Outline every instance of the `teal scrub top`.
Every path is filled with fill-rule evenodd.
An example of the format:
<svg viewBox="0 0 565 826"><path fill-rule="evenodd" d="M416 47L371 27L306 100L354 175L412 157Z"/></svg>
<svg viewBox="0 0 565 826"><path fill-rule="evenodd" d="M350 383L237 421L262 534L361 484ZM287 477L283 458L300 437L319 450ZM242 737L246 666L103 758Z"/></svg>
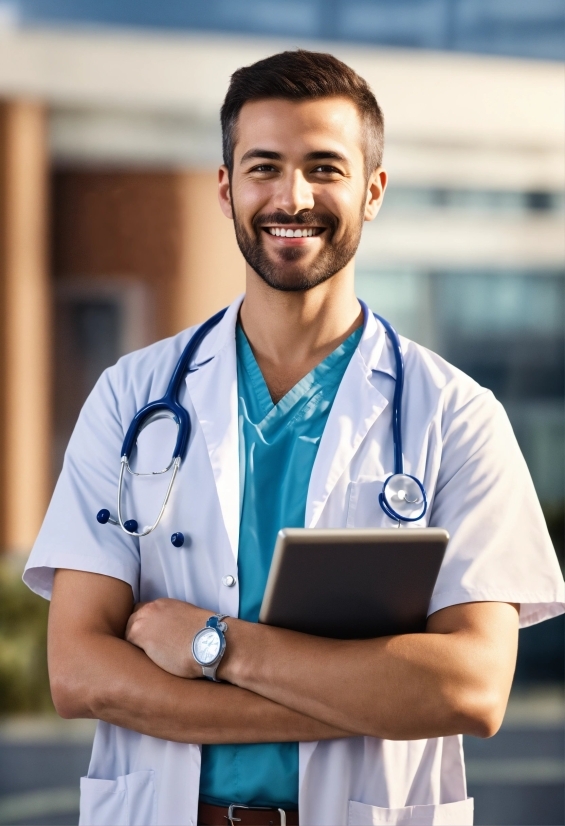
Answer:
<svg viewBox="0 0 565 826"><path fill-rule="evenodd" d="M322 362L300 381L275 405L243 330L238 323L236 331L240 478L240 524L238 566L240 597L239 618L257 623L278 530L284 527L304 527L306 502L310 476L322 434L342 377L362 334L361 326ZM280 743L207 745L202 748L200 798L205 802L220 805L239 803L296 809L298 805L298 743Z"/></svg>

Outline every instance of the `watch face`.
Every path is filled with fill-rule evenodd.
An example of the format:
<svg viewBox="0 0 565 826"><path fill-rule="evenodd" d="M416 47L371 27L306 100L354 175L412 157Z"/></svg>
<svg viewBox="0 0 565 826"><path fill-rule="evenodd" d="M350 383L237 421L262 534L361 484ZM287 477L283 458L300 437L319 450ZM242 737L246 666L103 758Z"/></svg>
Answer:
<svg viewBox="0 0 565 826"><path fill-rule="evenodd" d="M195 636L193 649L194 655L198 662L205 665L213 663L220 653L221 645L221 639L219 634L214 628L205 628Z"/></svg>

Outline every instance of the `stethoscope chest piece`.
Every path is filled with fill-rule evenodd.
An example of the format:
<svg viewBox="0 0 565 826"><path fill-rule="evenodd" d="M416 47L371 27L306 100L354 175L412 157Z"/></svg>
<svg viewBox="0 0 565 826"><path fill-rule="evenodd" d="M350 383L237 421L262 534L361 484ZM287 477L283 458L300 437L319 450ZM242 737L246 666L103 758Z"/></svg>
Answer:
<svg viewBox="0 0 565 826"><path fill-rule="evenodd" d="M401 343L398 334L392 325L385 319L378 315L374 314L384 327L389 337L394 355L396 369L395 388L392 405L392 422L394 457L394 472L387 478L379 495L379 504L388 517L398 522L415 522L423 518L427 509L427 501L425 489L422 482L414 476L404 473L404 462L402 444L402 406L405 369Z"/></svg>
<svg viewBox="0 0 565 826"><path fill-rule="evenodd" d="M123 441L117 493L117 518L112 517L108 508L102 508L95 517L99 523L117 525L130 536L138 538L144 537L156 529L160 522L170 497L173 485L188 445L191 428L189 412L179 403L179 393L187 372L191 371L191 363L197 349L206 335L224 316L226 310L222 310L198 328L181 354L163 397L144 406L134 416ZM404 362L400 340L395 330L389 322L375 314L376 318L382 323L391 341L396 365L395 388L392 406L392 423L394 454L394 473L387 478L379 495L379 503L386 515L397 522L416 522L426 514L427 502L424 486L416 477L404 473L401 420L404 377ZM170 472L170 478L162 506L154 523L139 530L136 519L125 520L122 510L122 492L126 472L135 477L157 476ZM170 463L164 468L148 473L135 472L130 466L130 458L139 434L148 424L162 418L172 418L177 426L177 439ZM174 548L184 547L187 538L181 531L175 531L169 539ZM366 319L369 312L364 304L363 309Z"/></svg>
<svg viewBox="0 0 565 826"><path fill-rule="evenodd" d="M384 484L379 499L382 508L390 518L406 522L417 521L424 516L427 508L427 501L424 487L416 477L402 473L395 473L388 477Z"/></svg>

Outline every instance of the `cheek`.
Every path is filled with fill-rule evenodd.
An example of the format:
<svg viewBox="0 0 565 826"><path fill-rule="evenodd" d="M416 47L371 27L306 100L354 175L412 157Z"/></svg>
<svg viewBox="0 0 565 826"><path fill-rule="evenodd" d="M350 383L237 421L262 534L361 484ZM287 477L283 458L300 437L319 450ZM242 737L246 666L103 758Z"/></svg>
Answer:
<svg viewBox="0 0 565 826"><path fill-rule="evenodd" d="M250 226L255 216L260 213L268 211L270 200L272 196L271 188L264 184L260 186L249 184L244 186L237 186L232 189L232 202L234 211L240 223Z"/></svg>
<svg viewBox="0 0 565 826"><path fill-rule="evenodd" d="M358 221L360 214L365 210L365 189L361 190L357 187L351 186L349 182L343 182L334 188L330 187L316 194L314 210L318 209L327 211L339 218L341 224L348 226Z"/></svg>

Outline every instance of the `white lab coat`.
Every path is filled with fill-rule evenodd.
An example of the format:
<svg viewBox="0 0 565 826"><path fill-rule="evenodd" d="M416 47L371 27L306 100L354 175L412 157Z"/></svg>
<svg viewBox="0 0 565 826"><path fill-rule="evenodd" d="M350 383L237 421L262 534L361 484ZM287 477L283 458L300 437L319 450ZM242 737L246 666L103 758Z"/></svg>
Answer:
<svg viewBox="0 0 565 826"><path fill-rule="evenodd" d="M66 455L64 468L24 576L29 587L49 598L54 568L63 567L110 575L130 583L137 601L171 596L233 616L238 615L238 586L225 587L221 579L229 574L236 578L239 522L238 416L235 328L239 299L203 343L196 359L198 369L188 374L182 400L193 422L189 448L163 521L155 532L138 541L111 525L100 526L95 517L101 506L114 510L122 438L136 410L162 394L191 330L125 357L104 373L82 411ZM430 613L449 605L478 600L520 602L522 626L537 622L565 611L563 581L528 472L503 409L492 394L434 354L402 338L406 367L403 416L405 470L424 481L430 505L424 524L447 528L451 539L431 602ZM472 801L467 796L461 738L457 736L402 742L360 736L344 740L299 744L299 805L301 826L330 826L374 824L472 824ZM311 475L305 519L306 527L389 527L396 524L379 508L378 494L393 465L391 410L395 371L393 353L382 326L370 315L359 345L345 373L331 411ZM81 824L158 824L162 826L196 824L200 765L200 746L165 741L99 721L88 775L81 783ZM128 494L126 513L149 525L159 509L164 479L144 480ZM166 435L156 439L154 429L139 448L153 464L161 462ZM188 539L181 549L171 546L170 535L181 530Z"/></svg>

